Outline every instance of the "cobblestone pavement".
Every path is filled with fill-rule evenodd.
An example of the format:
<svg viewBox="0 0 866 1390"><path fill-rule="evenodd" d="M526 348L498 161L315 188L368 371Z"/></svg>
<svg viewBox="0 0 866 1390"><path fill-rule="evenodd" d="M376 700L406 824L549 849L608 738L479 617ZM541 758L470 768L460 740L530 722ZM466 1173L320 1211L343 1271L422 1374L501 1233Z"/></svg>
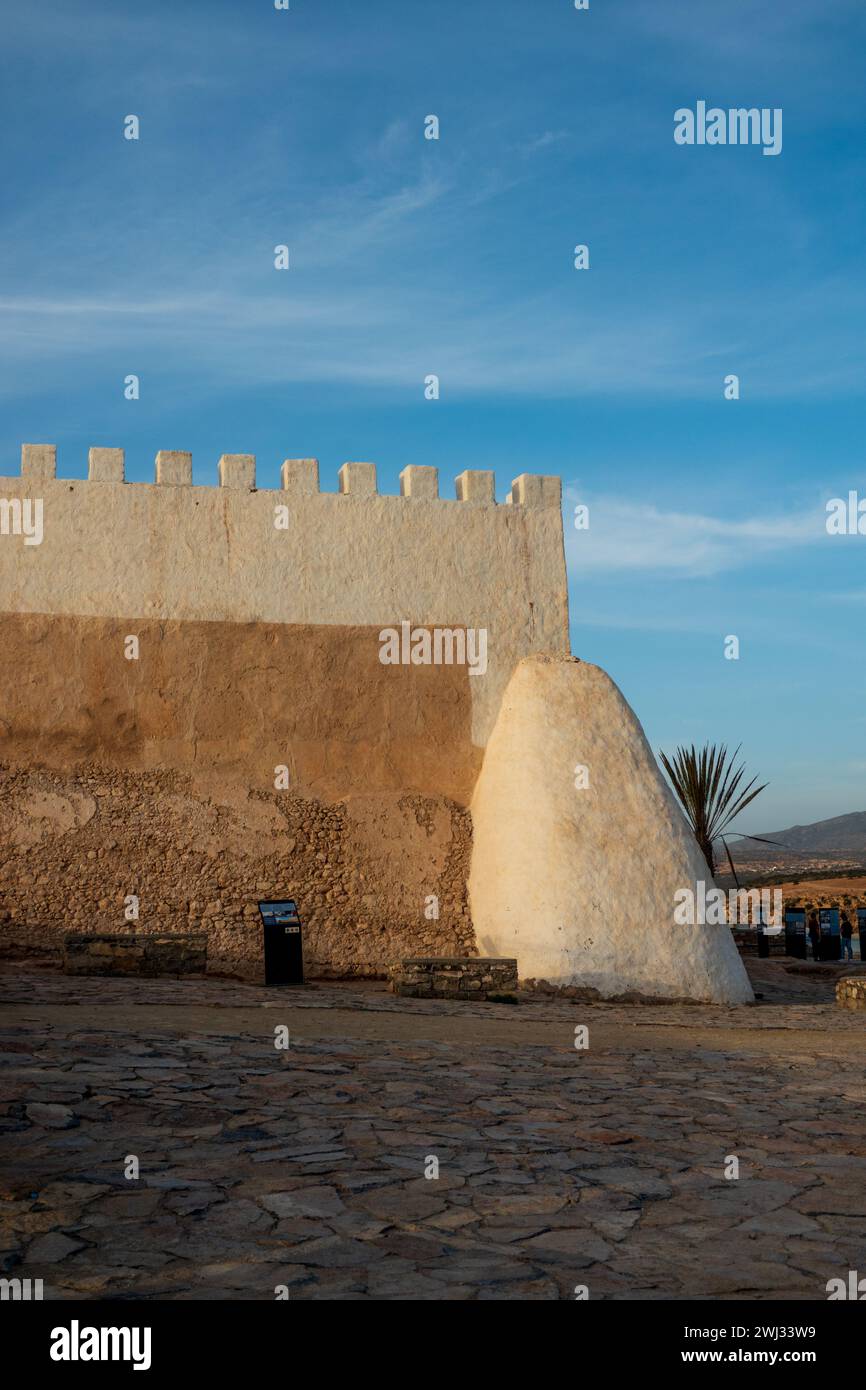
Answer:
<svg viewBox="0 0 866 1390"><path fill-rule="evenodd" d="M51 971L7 966L0 974L0 1165L3 1211L0 1257L8 1275L44 1278L46 1298L273 1299L281 1285L292 1299L561 1299L585 1285L591 1298L734 1298L825 1299L827 1279L866 1268L864 1016L835 1009L830 985L811 990L767 973L766 1001L750 1008L581 1004L534 996L515 1006L394 999L379 986L325 986L282 992L229 981L123 981L68 979ZM275 1028L289 1027L289 1050L275 1048ZM588 1049L574 1047L577 1025L589 1028ZM731 1155L739 1160L739 1179L724 1176ZM125 1176L130 1154L138 1159L138 1179Z"/></svg>

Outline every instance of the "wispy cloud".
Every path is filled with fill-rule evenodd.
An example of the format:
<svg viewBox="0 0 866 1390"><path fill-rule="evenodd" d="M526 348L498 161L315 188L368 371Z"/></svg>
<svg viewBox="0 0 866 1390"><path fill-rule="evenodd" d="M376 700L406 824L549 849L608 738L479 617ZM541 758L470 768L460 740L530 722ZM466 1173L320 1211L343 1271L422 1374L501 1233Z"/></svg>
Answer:
<svg viewBox="0 0 866 1390"><path fill-rule="evenodd" d="M548 130L518 145L518 152L521 156L529 158L543 150L567 140L571 137L571 131L559 129L561 130Z"/></svg>
<svg viewBox="0 0 866 1390"><path fill-rule="evenodd" d="M571 572L647 571L699 577L755 565L790 547L826 541L825 513L818 507L797 512L768 514L732 519L699 514L661 510L652 504L615 495L586 496L571 486L565 492L566 555ZM589 505L589 529L574 529L574 506L580 503Z"/></svg>

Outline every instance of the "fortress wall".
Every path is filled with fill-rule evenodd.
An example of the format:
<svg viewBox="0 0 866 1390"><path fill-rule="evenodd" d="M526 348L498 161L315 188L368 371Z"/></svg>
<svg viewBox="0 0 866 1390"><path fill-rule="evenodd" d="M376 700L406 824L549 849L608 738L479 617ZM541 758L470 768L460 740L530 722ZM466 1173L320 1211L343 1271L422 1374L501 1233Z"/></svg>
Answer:
<svg viewBox="0 0 866 1390"><path fill-rule="evenodd" d="M457 480L455 501L439 497L437 469L404 468L399 498L378 496L373 464L344 464L338 494L319 493L316 461L296 460L283 464L281 490L252 491L255 464L251 456L224 456L219 465L220 487L191 487L191 455L176 453L157 454L156 484L124 483L122 450L91 450L89 481L57 480L50 446L24 446L21 477L0 479L0 503L41 499L44 535L41 544L27 545L23 536L0 534L0 606L5 613L102 618L369 628L378 653L378 630L408 620L413 624L483 628L488 632L488 673L470 678L472 744L483 748L494 722L504 687L518 659L535 651L568 651L567 601L559 479L523 475L513 483L511 505L494 504L492 474L466 472Z"/></svg>
<svg viewBox="0 0 866 1390"><path fill-rule="evenodd" d="M521 654L568 648L559 480L524 475L514 482L510 504L495 505L492 473L466 472L456 480L454 500L439 498L436 469L405 468L399 497L379 497L373 464L344 464L337 494L319 493L316 460L286 461L279 490L255 491L255 460L246 455L221 458L218 487L192 486L189 454L158 454L155 484L124 483L122 450L91 450L88 481L56 479L54 450L26 445L20 478L0 478L0 939L5 948L57 945L64 930L122 930L124 896L141 897L140 930L204 928L212 960L251 969L261 956L256 898L295 893L305 919L312 967L317 973L377 973L401 955L470 953L475 947L465 890L471 847L469 803L504 686ZM379 632L404 621L417 627L486 628L487 673L472 676L465 665L382 665ZM42 500L42 544L26 544L20 503ZM275 767L288 767L289 789L274 790ZM138 637L139 659L125 659L125 638ZM439 918L424 915L429 896L437 897Z"/></svg>

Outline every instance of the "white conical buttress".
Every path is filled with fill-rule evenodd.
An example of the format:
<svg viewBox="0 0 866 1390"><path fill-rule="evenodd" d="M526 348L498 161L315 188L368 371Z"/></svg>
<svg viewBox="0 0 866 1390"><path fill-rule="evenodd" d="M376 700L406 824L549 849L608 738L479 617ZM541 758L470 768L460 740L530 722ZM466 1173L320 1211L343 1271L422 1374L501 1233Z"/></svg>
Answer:
<svg viewBox="0 0 866 1390"><path fill-rule="evenodd" d="M605 999L629 994L732 1004L753 1001L752 990L728 926L674 924L677 890L714 887L706 863L658 767L639 722L613 681L599 667L564 656L534 656L521 661L511 677L488 745L472 802L474 841L469 884L471 909L479 952L485 955L517 957L520 977L596 991Z"/></svg>

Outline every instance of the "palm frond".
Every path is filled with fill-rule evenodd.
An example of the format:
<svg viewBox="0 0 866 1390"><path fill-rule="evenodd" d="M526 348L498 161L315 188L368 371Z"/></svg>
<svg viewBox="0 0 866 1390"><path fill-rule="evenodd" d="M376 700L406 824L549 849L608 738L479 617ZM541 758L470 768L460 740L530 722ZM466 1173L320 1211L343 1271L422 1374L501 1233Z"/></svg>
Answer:
<svg viewBox="0 0 866 1390"><path fill-rule="evenodd" d="M728 826L766 787L767 783L756 786L757 778L753 778L744 785L745 765L735 766L741 745L730 756L726 745L705 744L699 753L694 744L688 748L679 746L671 759L663 750L658 755L710 867L714 868L712 850L713 842L723 837Z"/></svg>

